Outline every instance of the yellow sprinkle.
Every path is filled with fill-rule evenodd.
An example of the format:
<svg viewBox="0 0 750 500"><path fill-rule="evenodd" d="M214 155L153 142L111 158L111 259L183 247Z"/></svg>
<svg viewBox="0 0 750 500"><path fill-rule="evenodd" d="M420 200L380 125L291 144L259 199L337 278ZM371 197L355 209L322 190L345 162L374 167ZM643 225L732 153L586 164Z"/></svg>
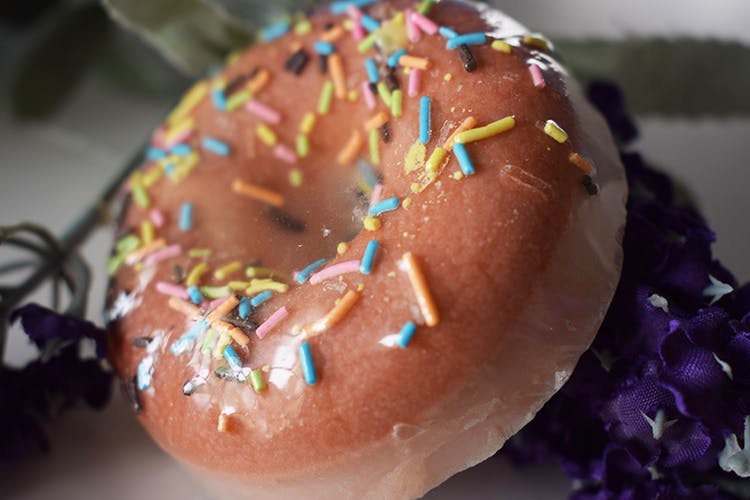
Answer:
<svg viewBox="0 0 750 500"><path fill-rule="evenodd" d="M451 81L453 77L451 73L446 73L444 76L444 81L449 82Z"/></svg>
<svg viewBox="0 0 750 500"><path fill-rule="evenodd" d="M426 325L430 327L437 325L439 322L439 314L425 277L415 257L411 252L407 252L403 255L403 259L412 288L416 296L418 304Z"/></svg>
<svg viewBox="0 0 750 500"><path fill-rule="evenodd" d="M513 116L508 116L482 127L476 128L457 134L454 140L459 143L465 144L492 137L512 129L515 125L515 120Z"/></svg>
<svg viewBox="0 0 750 500"><path fill-rule="evenodd" d="M324 332L340 321L349 311L359 299L359 293L353 290L349 290L341 299L337 301L333 308L324 316L318 320L304 328L304 332L306 336L314 336Z"/></svg>
<svg viewBox="0 0 750 500"><path fill-rule="evenodd" d="M282 273L274 269L264 267L254 266L248 266L245 271L245 275L250 278L267 277L272 277L277 276L282 274Z"/></svg>
<svg viewBox="0 0 750 500"><path fill-rule="evenodd" d="M414 193L418 193L422 191L422 186L418 183L415 182L410 185L410 190Z"/></svg>
<svg viewBox="0 0 750 500"><path fill-rule="evenodd" d="M235 63L239 59L243 52L242 50L235 50L231 52L230 52L226 58L225 61L225 66L229 66Z"/></svg>
<svg viewBox="0 0 750 500"><path fill-rule="evenodd" d="M229 334L225 332L222 332L216 345L214 351L213 355L214 359L223 359L223 352L226 347L231 344L231 338Z"/></svg>
<svg viewBox="0 0 750 500"><path fill-rule="evenodd" d="M284 196L274 191L237 179L232 182L231 188L233 192L252 198L272 206L279 207L283 206L285 202Z"/></svg>
<svg viewBox="0 0 750 500"><path fill-rule="evenodd" d="M298 135L296 138L296 150L297 154L300 158L304 158L308 156L310 151L309 138L305 135Z"/></svg>
<svg viewBox="0 0 750 500"><path fill-rule="evenodd" d="M214 278L218 280L224 280L234 273L242 269L242 263L239 261L234 261L218 269L214 273Z"/></svg>
<svg viewBox="0 0 750 500"><path fill-rule="evenodd" d="M250 91L246 89L236 92L229 97L226 102L226 107L227 111L232 111L244 104L251 99L252 95Z"/></svg>
<svg viewBox="0 0 750 500"><path fill-rule="evenodd" d="M244 281L229 281L227 285L228 285L230 289L235 290L243 290L250 286L250 282Z"/></svg>
<svg viewBox="0 0 750 500"><path fill-rule="evenodd" d="M197 258L204 258L210 256L211 252L211 250L210 249L198 248L191 248L188 253L190 257Z"/></svg>
<svg viewBox="0 0 750 500"><path fill-rule="evenodd" d="M157 166L151 169L143 174L142 179L143 186L147 188L153 186L163 174L163 169L161 166Z"/></svg>
<svg viewBox="0 0 750 500"><path fill-rule="evenodd" d="M372 187L363 179L359 179L356 183L356 187L365 195L367 196L371 196L372 192Z"/></svg>
<svg viewBox="0 0 750 500"><path fill-rule="evenodd" d="M590 161L583 157L577 153L571 153L569 157L569 161L581 170L584 174L588 175L592 175L594 170L593 166Z"/></svg>
<svg viewBox="0 0 750 500"><path fill-rule="evenodd" d="M351 164L355 160L361 149L363 144L363 138L358 130L353 130L351 135L346 144L337 157L337 161L339 165L344 166Z"/></svg>
<svg viewBox="0 0 750 500"><path fill-rule="evenodd" d="M171 123L169 129L165 134L165 142L170 143L174 142L177 137L195 128L195 123L193 117L185 117Z"/></svg>
<svg viewBox="0 0 750 500"><path fill-rule="evenodd" d="M330 72L334 85L335 90L335 94L338 99L345 99L347 94L346 81L343 64L341 57L337 52L329 56L328 61L329 72Z"/></svg>
<svg viewBox="0 0 750 500"><path fill-rule="evenodd" d="M153 224L150 220L144 220L141 224L141 239L143 244L148 245L154 241L155 234L155 230Z"/></svg>
<svg viewBox="0 0 750 500"><path fill-rule="evenodd" d="M367 52L372 49L377 39L378 34L375 32L370 34L365 38L358 44L358 51L363 54Z"/></svg>
<svg viewBox="0 0 750 500"><path fill-rule="evenodd" d="M350 245L346 242L339 242L337 246L337 254L339 255L343 255L348 250L349 246Z"/></svg>
<svg viewBox="0 0 750 500"><path fill-rule="evenodd" d="M170 180L175 183L182 181L198 163L199 159L199 155L194 151L187 156L177 161L175 168L170 175Z"/></svg>
<svg viewBox="0 0 750 500"><path fill-rule="evenodd" d="M283 293L287 291L289 287L286 284L269 279L252 279L249 287L244 291L248 295L253 295L266 290L277 291L275 292Z"/></svg>
<svg viewBox="0 0 750 500"><path fill-rule="evenodd" d="M393 116L397 118L402 116L402 102L403 94L401 89L397 89L392 92L391 97L391 112Z"/></svg>
<svg viewBox="0 0 750 500"><path fill-rule="evenodd" d="M197 286L199 283L201 278L209 269L208 263L202 262L194 267L189 273L187 277L185 282L186 286Z"/></svg>
<svg viewBox="0 0 750 500"><path fill-rule="evenodd" d="M559 143L565 143L568 139L568 135L557 123L552 120L547 120L544 127L544 132L555 140Z"/></svg>
<svg viewBox="0 0 750 500"><path fill-rule="evenodd" d="M542 50L549 50L550 46L550 42L541 34L529 34L523 37L523 41L524 45L532 46L538 48Z"/></svg>
<svg viewBox="0 0 750 500"><path fill-rule="evenodd" d="M436 147L435 149L427 161L425 168L430 172L437 172L444 161L447 155L447 150L441 147Z"/></svg>
<svg viewBox="0 0 750 500"><path fill-rule="evenodd" d="M354 25L353 21L350 19L345 19L343 22L343 26L347 31L351 31Z"/></svg>
<svg viewBox="0 0 750 500"><path fill-rule="evenodd" d="M334 91L334 84L329 80L323 84L318 104L318 114L324 115L328 113L330 109L333 95Z"/></svg>
<svg viewBox="0 0 750 500"><path fill-rule="evenodd" d="M379 128L387 122L389 117L387 113L383 111L380 111L372 117L365 122L364 125L365 130L370 131Z"/></svg>
<svg viewBox="0 0 750 500"><path fill-rule="evenodd" d="M365 288L365 287L364 283L359 283L357 286L357 290L358 292L362 292Z"/></svg>
<svg viewBox="0 0 750 500"><path fill-rule="evenodd" d="M262 124L257 126L256 130L256 134L261 140L264 143L268 146L274 146L277 144L278 140L276 133L270 128L266 124Z"/></svg>
<svg viewBox="0 0 750 500"><path fill-rule="evenodd" d="M210 356L212 352L212 347L214 343L219 335L219 332L212 328L209 328L207 331L201 346L201 352L205 355Z"/></svg>
<svg viewBox="0 0 750 500"><path fill-rule="evenodd" d="M381 80L377 85L377 90L380 97L386 106L389 108L391 107L392 97L391 91L388 88L387 84Z"/></svg>
<svg viewBox="0 0 750 500"><path fill-rule="evenodd" d="M369 133L369 143L370 161L374 166L378 166L380 163L379 136L379 132L375 129L371 129Z"/></svg>
<svg viewBox="0 0 750 500"><path fill-rule="evenodd" d="M295 24L294 28L294 32L298 35L305 35L311 31L312 25L309 20L305 19Z"/></svg>
<svg viewBox="0 0 750 500"><path fill-rule="evenodd" d="M209 89L209 84L205 81L200 81L191 87L167 118L168 123L172 124L182 119L192 111L208 93Z"/></svg>
<svg viewBox="0 0 750 500"><path fill-rule="evenodd" d="M404 208L408 208L413 202L413 201L409 196L402 201L402 207Z"/></svg>
<svg viewBox="0 0 750 500"><path fill-rule="evenodd" d="M323 32L320 37L321 40L327 42L331 43L336 41L345 34L345 30L341 26L337 25L328 30Z"/></svg>
<svg viewBox="0 0 750 500"><path fill-rule="evenodd" d="M289 172L289 180L290 184L294 187L300 187L303 183L303 172L299 169L294 169Z"/></svg>
<svg viewBox="0 0 750 500"><path fill-rule="evenodd" d="M399 65L406 67L415 68L422 70L428 70L431 66L431 62L427 59L409 55L402 55L398 61Z"/></svg>
<svg viewBox="0 0 750 500"><path fill-rule="evenodd" d="M363 220L363 225L366 230L371 231L375 231L379 229L381 225L381 222L377 217L367 215Z"/></svg>
<svg viewBox="0 0 750 500"><path fill-rule="evenodd" d="M411 146L405 157L404 166L405 173L409 173L420 169L424 166L426 157L426 146L421 144L420 142L417 142Z"/></svg>
<svg viewBox="0 0 750 500"><path fill-rule="evenodd" d="M150 199L148 194L146 190L141 183L136 183L138 184L133 185L131 189L132 197L136 205L143 209L149 208L150 203Z"/></svg>
<svg viewBox="0 0 750 500"><path fill-rule="evenodd" d="M252 94L256 94L262 90L270 81L270 73L266 69L262 69L247 83L247 88Z"/></svg>
<svg viewBox="0 0 750 500"><path fill-rule="evenodd" d="M465 131L472 129L476 126L477 122L473 116L468 116L459 126L448 138L444 143L442 147L447 150L452 150L455 139L457 135Z"/></svg>
<svg viewBox="0 0 750 500"><path fill-rule="evenodd" d="M355 102L358 100L359 96L359 94L357 90L355 89L353 89L349 91L348 96L348 100L351 102Z"/></svg>
<svg viewBox="0 0 750 500"><path fill-rule="evenodd" d="M452 174L452 178L455 180L459 180L463 179L464 176L463 172L459 171L457 171Z"/></svg>
<svg viewBox="0 0 750 500"><path fill-rule="evenodd" d="M496 40L491 43L491 48L497 51L505 53L510 53L511 51L511 46L507 43L501 40Z"/></svg>
<svg viewBox="0 0 750 500"><path fill-rule="evenodd" d="M308 135L311 133L316 121L316 117L314 113L308 111L303 117L300 123L299 130L301 134Z"/></svg>

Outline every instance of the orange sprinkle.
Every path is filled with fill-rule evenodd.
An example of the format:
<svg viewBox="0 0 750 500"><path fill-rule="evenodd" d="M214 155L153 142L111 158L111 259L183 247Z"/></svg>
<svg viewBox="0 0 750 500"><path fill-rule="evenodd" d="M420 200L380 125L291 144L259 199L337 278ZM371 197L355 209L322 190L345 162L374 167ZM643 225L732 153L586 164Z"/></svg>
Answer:
<svg viewBox="0 0 750 500"><path fill-rule="evenodd" d="M336 53L329 55L328 61L330 73L334 84L336 98L345 99L347 95L346 81L344 71L342 60L340 55Z"/></svg>
<svg viewBox="0 0 750 500"><path fill-rule="evenodd" d="M364 125L365 130L369 132L371 130L380 128L383 125L388 121L389 116L385 111L381 111L366 121Z"/></svg>
<svg viewBox="0 0 750 500"><path fill-rule="evenodd" d="M172 309L177 311L192 319L200 317L201 315L200 309L196 306L183 300L176 297L170 297L168 301L168 306Z"/></svg>
<svg viewBox="0 0 750 500"><path fill-rule="evenodd" d="M243 331L227 322L220 320L218 320L211 323L211 326L218 331L222 333L225 333L232 337L232 339L240 345L245 346L249 344L250 339Z"/></svg>
<svg viewBox="0 0 750 500"><path fill-rule="evenodd" d="M468 116L459 126L446 140L443 145L443 149L452 150L455 139L457 135L467 130L475 128L477 124L477 120L472 116Z"/></svg>
<svg viewBox="0 0 750 500"><path fill-rule="evenodd" d="M217 431L221 433L226 433L229 429L229 424L230 416L224 413L220 413L218 418L217 425Z"/></svg>
<svg viewBox="0 0 750 500"><path fill-rule="evenodd" d="M593 174L593 165L586 159L577 153L570 153L569 161L581 170L582 170L584 174L589 175Z"/></svg>
<svg viewBox="0 0 750 500"><path fill-rule="evenodd" d="M132 265L140 261L148 255L166 246L166 242L162 237L140 248L129 253L126 257L126 264Z"/></svg>
<svg viewBox="0 0 750 500"><path fill-rule="evenodd" d="M239 300L236 295L231 295L225 300L208 315L207 319L209 323L212 323L219 320L228 314L239 304Z"/></svg>
<svg viewBox="0 0 750 500"><path fill-rule="evenodd" d="M358 300L360 294L353 290L349 290L334 306L327 314L312 324L305 327L304 332L306 336L315 336L327 330L337 323L345 316Z"/></svg>
<svg viewBox="0 0 750 500"><path fill-rule="evenodd" d="M398 62L401 66L423 70L427 70L431 67L431 63L428 59L409 55L403 55L399 58Z"/></svg>
<svg viewBox="0 0 750 500"><path fill-rule="evenodd" d="M331 43L336 41L344 35L345 31L342 26L337 25L322 33L320 37L321 40L327 42Z"/></svg>
<svg viewBox="0 0 750 500"><path fill-rule="evenodd" d="M427 284L425 277L419 265L415 256L410 252L406 252L403 256L403 262L405 263L407 272L421 312L424 318L426 325L431 327L437 325L439 321L439 317L438 310Z"/></svg>
<svg viewBox="0 0 750 500"><path fill-rule="evenodd" d="M283 206L285 201L283 195L259 186L237 179L232 182L231 188L235 193L250 197L267 204L277 207Z"/></svg>
<svg viewBox="0 0 750 500"><path fill-rule="evenodd" d="M343 149L342 149L337 158L339 165L345 166L350 164L355 160L361 149L364 141L359 131L354 130L347 143Z"/></svg>
<svg viewBox="0 0 750 500"><path fill-rule="evenodd" d="M270 74L266 69L261 69L247 84L247 88L251 93L255 94L259 92L267 85L270 80Z"/></svg>

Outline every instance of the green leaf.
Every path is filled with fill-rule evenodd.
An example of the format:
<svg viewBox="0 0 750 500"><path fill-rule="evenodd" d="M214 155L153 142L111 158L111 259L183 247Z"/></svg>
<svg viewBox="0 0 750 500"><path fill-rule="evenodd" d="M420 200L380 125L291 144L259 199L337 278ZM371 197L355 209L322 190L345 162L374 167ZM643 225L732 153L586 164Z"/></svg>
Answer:
<svg viewBox="0 0 750 500"><path fill-rule="evenodd" d="M627 98L629 108L639 115L680 116L684 117L705 116L748 116L750 112L750 47L731 42L683 38L674 40L658 39L635 39L623 41L585 40L565 40L556 42L556 47L566 63L581 80L605 79L613 81L622 88Z"/></svg>

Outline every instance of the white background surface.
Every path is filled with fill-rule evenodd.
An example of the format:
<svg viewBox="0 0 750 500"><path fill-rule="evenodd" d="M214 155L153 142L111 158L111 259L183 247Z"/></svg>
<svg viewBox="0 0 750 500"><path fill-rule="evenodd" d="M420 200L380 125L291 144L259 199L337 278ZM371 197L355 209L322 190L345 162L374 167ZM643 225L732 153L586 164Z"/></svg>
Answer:
<svg viewBox="0 0 750 500"><path fill-rule="evenodd" d="M31 219L60 232L118 170L177 96L141 97L113 85L94 70L88 74L60 114L45 124L13 124L8 111L8 87L13 68L30 45L30 36L0 30L0 225ZM117 401L100 416L83 412L70 415L57 424L51 454L26 465L0 469L0 498L37 499L103 498L118 499L201 498L191 483L187 482L180 468L152 445L118 396ZM750 166L745 149L750 135L750 119L680 122L651 119L639 121L642 138L638 149L692 189L718 238L714 253L743 282L750 279L750 234L746 217L750 210ZM643 0L591 2L586 0L505 2L504 9L535 30L554 36L600 36L610 38L635 35L686 34L741 40L750 44L746 22L750 17L750 2L743 0L714 1L709 9L703 2L659 1L659 12L652 11L656 2ZM500 490L505 498L557 498L565 496L567 481L551 470L514 471L495 459L456 477L431 494L432 499L497 498ZM104 294L104 266L111 236L102 230L85 246L85 253L98 278L91 295L90 316L98 322ZM17 335L11 340L9 360L21 363L29 350Z"/></svg>

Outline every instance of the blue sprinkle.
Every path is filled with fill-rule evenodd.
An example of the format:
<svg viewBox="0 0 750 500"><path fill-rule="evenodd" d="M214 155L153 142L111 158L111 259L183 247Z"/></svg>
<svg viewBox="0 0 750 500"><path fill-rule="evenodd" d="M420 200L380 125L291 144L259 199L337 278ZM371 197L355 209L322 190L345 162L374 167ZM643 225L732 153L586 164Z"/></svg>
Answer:
<svg viewBox="0 0 750 500"><path fill-rule="evenodd" d="M398 66L399 60L400 57L407 54L407 50L403 49L400 49L392 54L388 59L387 61L387 65L392 68L394 68Z"/></svg>
<svg viewBox="0 0 750 500"><path fill-rule="evenodd" d="M260 37L263 42L269 42L278 38L282 36L288 32L290 28L290 24L287 22L280 22L275 24L268 27L261 31Z"/></svg>
<svg viewBox="0 0 750 500"><path fill-rule="evenodd" d="M455 142L453 146L453 150L462 171L466 175L471 175L475 173L475 168L473 163L468 153L464 144L459 143Z"/></svg>
<svg viewBox="0 0 750 500"><path fill-rule="evenodd" d="M170 153L180 156L186 156L188 155L193 151L190 145L184 143L180 143L173 146Z"/></svg>
<svg viewBox="0 0 750 500"><path fill-rule="evenodd" d="M249 299L243 297L240 301L238 308L239 317L242 319L246 319L249 316L251 307Z"/></svg>
<svg viewBox="0 0 750 500"><path fill-rule="evenodd" d="M368 77L370 83L377 83L379 79L379 74L377 66L374 60L370 58L365 60L365 65Z"/></svg>
<svg viewBox="0 0 750 500"><path fill-rule="evenodd" d="M445 38L450 39L458 36L458 33L448 27L442 26L440 27L439 28L439 34Z"/></svg>
<svg viewBox="0 0 750 500"><path fill-rule="evenodd" d="M396 342L398 346L404 349L407 347L415 333L417 327L415 323L410 321L404 325L399 334L399 338Z"/></svg>
<svg viewBox="0 0 750 500"><path fill-rule="evenodd" d="M314 48L318 54L327 55L334 53L335 49L334 45L330 43L320 40L315 42Z"/></svg>
<svg viewBox="0 0 750 500"><path fill-rule="evenodd" d="M447 49L455 49L462 45L478 45L485 44L487 39L485 33L477 32L473 33L464 34L457 36L449 38L447 42Z"/></svg>
<svg viewBox="0 0 750 500"><path fill-rule="evenodd" d="M368 32L372 32L377 31L380 27L380 23L372 17L363 14L361 18L361 24Z"/></svg>
<svg viewBox="0 0 750 500"><path fill-rule="evenodd" d="M394 210L398 208L400 201L397 197L393 197L382 200L370 207L369 211L369 215L376 216L381 214L385 212Z"/></svg>
<svg viewBox="0 0 750 500"><path fill-rule="evenodd" d="M308 385L313 385L317 383L317 376L312 356L309 342L303 342L299 348L299 353L303 374L305 381Z"/></svg>
<svg viewBox="0 0 750 500"><path fill-rule="evenodd" d="M166 166L164 168L165 172L167 175L171 175L174 171L176 169L176 165L172 162L168 162Z"/></svg>
<svg viewBox="0 0 750 500"><path fill-rule="evenodd" d="M193 208L191 203L185 203L182 204L180 212L179 221L179 228L183 231L189 231L192 227L192 222Z"/></svg>
<svg viewBox="0 0 750 500"><path fill-rule="evenodd" d="M253 307L257 307L261 304L270 299L272 295L271 291L267 290L250 299L250 305Z"/></svg>
<svg viewBox="0 0 750 500"><path fill-rule="evenodd" d="M195 304L199 304L203 301L203 296L199 288L193 285L187 288L187 292L189 296L191 301Z"/></svg>
<svg viewBox="0 0 750 500"><path fill-rule="evenodd" d="M370 164L363 160L358 163L358 167L366 182L372 189L379 182L377 173Z"/></svg>
<svg viewBox="0 0 750 500"><path fill-rule="evenodd" d="M297 283L302 284L306 281L313 272L320 267L326 262L326 259L319 259L312 263L307 266L298 272L296 278Z"/></svg>
<svg viewBox="0 0 750 500"><path fill-rule="evenodd" d="M214 105L217 109L225 112L227 108L226 97L224 93L221 89L213 89L211 93L212 100Z"/></svg>
<svg viewBox="0 0 750 500"><path fill-rule="evenodd" d="M431 98L428 96L422 96L420 100L419 134L419 139L421 144L426 144L429 142L431 129Z"/></svg>
<svg viewBox="0 0 750 500"><path fill-rule="evenodd" d="M229 145L215 138L206 136L202 141L203 148L218 155L223 156L227 156L230 151Z"/></svg>
<svg viewBox="0 0 750 500"><path fill-rule="evenodd" d="M233 370L238 371L242 368L242 362L239 356L235 350L232 346L226 346L223 351L223 355L225 359Z"/></svg>
<svg viewBox="0 0 750 500"><path fill-rule="evenodd" d="M374 3L379 0L349 0L347 1L338 1L332 2L330 7L331 13L337 15L345 13L348 6L352 5L357 7L362 8Z"/></svg>
<svg viewBox="0 0 750 500"><path fill-rule="evenodd" d="M138 364L137 371L137 386L138 390L143 391L149 389L151 386L153 371L153 356L150 355L141 360L142 361Z"/></svg>
<svg viewBox="0 0 750 500"><path fill-rule="evenodd" d="M163 150L155 147L149 147L146 152L146 158L151 161L158 161L166 157L167 153Z"/></svg>
<svg viewBox="0 0 750 500"><path fill-rule="evenodd" d="M195 323L192 327L170 346L170 352L174 355L181 355L193 346L193 344L196 339L201 333L209 328L209 324L206 320L202 320Z"/></svg>
<svg viewBox="0 0 750 500"><path fill-rule="evenodd" d="M371 273L376 253L380 243L376 240L370 240L367 245L361 261L360 268L360 272L363 274L368 275Z"/></svg>

